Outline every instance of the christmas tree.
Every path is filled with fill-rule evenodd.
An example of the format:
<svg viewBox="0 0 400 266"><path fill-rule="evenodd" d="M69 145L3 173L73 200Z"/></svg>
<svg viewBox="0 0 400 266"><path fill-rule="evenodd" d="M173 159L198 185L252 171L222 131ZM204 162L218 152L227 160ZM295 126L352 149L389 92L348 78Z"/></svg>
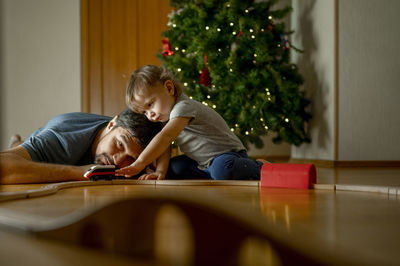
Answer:
<svg viewBox="0 0 400 266"><path fill-rule="evenodd" d="M164 66L175 74L185 86L185 93L194 99L215 109L226 121L233 131L245 144L252 143L257 147L262 147L263 143L260 137L271 131L276 133L273 142L278 143L283 141L296 145L310 141L307 132L307 123L311 117L306 108L310 103L299 88L303 82L296 65L290 62L290 51L296 48L290 44L288 37L292 32L286 30L282 20L291 10L290 6L279 10L272 7L278 1L231 0L227 1L215 0L172 0L171 5L176 8L169 16L169 30L161 34L166 38L163 42L163 49L158 55Z"/></svg>

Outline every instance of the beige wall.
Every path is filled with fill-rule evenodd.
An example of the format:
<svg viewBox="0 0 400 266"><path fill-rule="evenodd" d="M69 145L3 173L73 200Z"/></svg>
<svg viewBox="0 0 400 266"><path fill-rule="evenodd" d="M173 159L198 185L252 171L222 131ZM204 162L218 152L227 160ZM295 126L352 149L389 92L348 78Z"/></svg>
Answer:
<svg viewBox="0 0 400 266"><path fill-rule="evenodd" d="M339 0L339 119L339 160L400 160L400 32L399 28L400 24L400 0Z"/></svg>
<svg viewBox="0 0 400 266"><path fill-rule="evenodd" d="M308 97L312 100L311 109L313 118L310 124L310 128L312 143L303 145L299 147L292 147L292 152L291 156L294 158L301 158L327 160L334 160L334 91L334 11L334 0L293 0L292 26L295 31L291 41L299 48L304 50L304 53L293 53L293 59L298 65L301 73L305 79L304 88Z"/></svg>
<svg viewBox="0 0 400 266"><path fill-rule="evenodd" d="M25 139L32 132L45 123L49 118L61 113L80 110L80 36L79 13L79 0L0 0L0 49L1 126L1 149L5 148L11 135L19 132Z"/></svg>
<svg viewBox="0 0 400 266"><path fill-rule="evenodd" d="M299 147L292 147L292 157L313 159L346 161L369 160L400 160L400 84L398 79L400 71L400 33L398 29L400 18L397 13L400 8L400 1L393 0L293 0L295 10L292 20L296 34L293 39L294 43L305 50L304 54L294 56L300 67L306 81L305 86L313 101L312 110L314 117L311 124L312 144ZM335 53L335 1L338 2L338 54ZM335 105L335 56L338 58L338 106L336 110ZM335 141L335 111L338 112L338 142ZM338 145L337 154L334 145Z"/></svg>

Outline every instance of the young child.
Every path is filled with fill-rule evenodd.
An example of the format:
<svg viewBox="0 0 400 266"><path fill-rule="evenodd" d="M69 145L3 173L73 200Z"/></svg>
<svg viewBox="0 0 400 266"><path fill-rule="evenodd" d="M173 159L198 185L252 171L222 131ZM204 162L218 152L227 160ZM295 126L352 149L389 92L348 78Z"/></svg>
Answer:
<svg viewBox="0 0 400 266"><path fill-rule="evenodd" d="M146 65L134 72L127 87L126 100L128 107L136 112L145 114L150 121L157 122L167 122L162 130L156 135L134 163L117 171L117 175L129 177L135 175L156 159L168 152L171 144L174 140L184 154L171 158L167 177L173 179L197 179L201 178L225 180L230 179L237 180L241 179L250 180L259 180L262 162L248 158L246 150L237 136L233 134L224 119L215 111L202 103L192 100L182 92L182 86L169 71L162 67L151 65ZM165 178L166 173L162 173L157 179Z"/></svg>

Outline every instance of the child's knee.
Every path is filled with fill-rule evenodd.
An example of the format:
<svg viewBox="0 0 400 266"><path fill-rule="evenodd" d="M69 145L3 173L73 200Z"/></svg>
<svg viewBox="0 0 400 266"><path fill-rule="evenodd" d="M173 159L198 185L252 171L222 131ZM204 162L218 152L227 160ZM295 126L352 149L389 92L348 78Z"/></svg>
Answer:
<svg viewBox="0 0 400 266"><path fill-rule="evenodd" d="M216 165L210 172L211 177L216 180L258 180L260 173L260 166L255 162L249 159L237 158L225 161L223 164Z"/></svg>
<svg viewBox="0 0 400 266"><path fill-rule="evenodd" d="M210 174L212 178L212 179L219 180L227 180L234 179L235 173L235 160L233 159L229 159L231 160L227 160L222 163L218 163L213 166L210 170Z"/></svg>
<svg viewBox="0 0 400 266"><path fill-rule="evenodd" d="M169 168L169 172L175 176L180 176L184 174L187 170L187 166L184 162L176 161L174 162L170 162Z"/></svg>
<svg viewBox="0 0 400 266"><path fill-rule="evenodd" d="M234 172L229 169L221 169L221 170L216 172L211 175L213 180L229 180L234 179Z"/></svg>

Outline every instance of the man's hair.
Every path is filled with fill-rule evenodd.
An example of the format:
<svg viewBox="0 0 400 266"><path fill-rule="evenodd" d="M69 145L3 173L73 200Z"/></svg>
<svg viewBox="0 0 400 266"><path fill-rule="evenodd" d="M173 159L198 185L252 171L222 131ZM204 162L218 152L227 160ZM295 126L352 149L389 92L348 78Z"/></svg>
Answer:
<svg viewBox="0 0 400 266"><path fill-rule="evenodd" d="M157 123L151 122L147 119L145 115L136 113L131 110L127 108L119 114L116 121L114 126L115 128L120 127L125 129L129 131L132 137L136 138L139 145L144 149L158 132L159 133L162 128L162 123Z"/></svg>
<svg viewBox="0 0 400 266"><path fill-rule="evenodd" d="M135 93L139 93L145 89L149 87L153 87L166 82L164 81L171 80L173 83L175 88L175 92L174 96L177 97L182 93L183 87L180 81L176 79L172 72L161 66L149 65L145 65L137 70L131 75L129 83L126 90L126 103L128 107L133 108L138 105L134 101Z"/></svg>

